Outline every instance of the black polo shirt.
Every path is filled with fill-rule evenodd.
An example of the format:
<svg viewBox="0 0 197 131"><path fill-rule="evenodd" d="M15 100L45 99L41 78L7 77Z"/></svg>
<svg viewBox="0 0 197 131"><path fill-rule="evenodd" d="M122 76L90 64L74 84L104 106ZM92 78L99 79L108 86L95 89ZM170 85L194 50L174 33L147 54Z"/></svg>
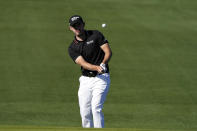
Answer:
<svg viewBox="0 0 197 131"><path fill-rule="evenodd" d="M70 45L68 49L69 54L70 56L73 60L75 63L76 58L80 56L81 56L85 59L84 60L91 64L96 65L100 65L104 58L105 52L104 54L103 50L99 47L106 43L108 43L108 42L105 38L102 33L96 30L87 30L85 31L86 35L86 39L83 41L79 41L75 38L71 44ZM97 71L93 71L87 70L82 67L81 66L82 75L88 76L90 74L94 74L94 76L99 73ZM107 69L107 72L109 72L109 68L107 63L106 65Z"/></svg>

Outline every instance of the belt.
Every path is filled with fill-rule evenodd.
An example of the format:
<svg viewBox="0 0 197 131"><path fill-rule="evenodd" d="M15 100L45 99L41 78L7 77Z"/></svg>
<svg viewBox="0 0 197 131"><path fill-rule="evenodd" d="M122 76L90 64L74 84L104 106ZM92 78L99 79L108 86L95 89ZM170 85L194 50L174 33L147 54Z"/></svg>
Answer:
<svg viewBox="0 0 197 131"><path fill-rule="evenodd" d="M95 76L103 74L102 72L101 74L97 72L82 72L83 77L84 76L91 77L95 77ZM109 71L108 71L104 73L109 73Z"/></svg>
<svg viewBox="0 0 197 131"><path fill-rule="evenodd" d="M90 77L94 77L99 73L88 72L81 74L84 76Z"/></svg>

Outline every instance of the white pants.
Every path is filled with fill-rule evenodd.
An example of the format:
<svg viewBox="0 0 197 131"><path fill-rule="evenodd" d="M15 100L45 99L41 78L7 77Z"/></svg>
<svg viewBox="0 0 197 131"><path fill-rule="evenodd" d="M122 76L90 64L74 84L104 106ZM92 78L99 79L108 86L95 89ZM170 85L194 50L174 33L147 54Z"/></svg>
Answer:
<svg viewBox="0 0 197 131"><path fill-rule="evenodd" d="M79 78L80 84L80 85L78 93L79 103L80 109L80 113L82 120L82 126L85 128L92 128L90 127L99 128L103 128L104 126L104 116L102 112L103 105L106 98L107 93L108 93L110 82L110 75L107 73L103 73L105 74L98 75L95 77L90 77L82 76Z"/></svg>

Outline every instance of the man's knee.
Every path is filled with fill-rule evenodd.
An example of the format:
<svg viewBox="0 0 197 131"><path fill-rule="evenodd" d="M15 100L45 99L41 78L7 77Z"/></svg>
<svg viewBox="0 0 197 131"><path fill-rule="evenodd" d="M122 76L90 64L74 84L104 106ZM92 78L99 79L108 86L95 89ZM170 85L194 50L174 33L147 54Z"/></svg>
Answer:
<svg viewBox="0 0 197 131"><path fill-rule="evenodd" d="M92 105L92 111L93 115L95 113L101 113L102 111L102 105Z"/></svg>
<svg viewBox="0 0 197 131"><path fill-rule="evenodd" d="M90 119L91 117L91 109L80 109L80 113L82 118L86 119Z"/></svg>

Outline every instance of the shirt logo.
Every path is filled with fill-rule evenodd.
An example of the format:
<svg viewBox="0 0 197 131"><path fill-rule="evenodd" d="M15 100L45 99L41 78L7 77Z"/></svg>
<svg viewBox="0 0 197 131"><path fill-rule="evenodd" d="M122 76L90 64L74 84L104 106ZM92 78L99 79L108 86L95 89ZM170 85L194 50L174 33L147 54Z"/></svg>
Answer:
<svg viewBox="0 0 197 131"><path fill-rule="evenodd" d="M87 45L94 43L93 42L95 41L92 40L87 42L86 41Z"/></svg>

